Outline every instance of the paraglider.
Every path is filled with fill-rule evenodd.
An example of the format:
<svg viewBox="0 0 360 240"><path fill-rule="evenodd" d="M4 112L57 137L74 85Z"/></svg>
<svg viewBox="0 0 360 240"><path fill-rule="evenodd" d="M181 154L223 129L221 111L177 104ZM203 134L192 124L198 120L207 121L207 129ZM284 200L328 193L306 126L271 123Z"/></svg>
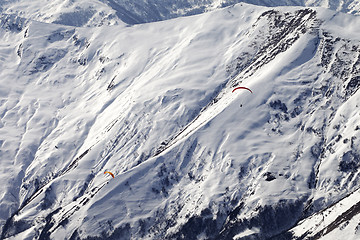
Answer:
<svg viewBox="0 0 360 240"><path fill-rule="evenodd" d="M115 178L113 173L109 172L110 171L105 171L104 174L108 174L107 173L111 175L113 179L114 178Z"/></svg>
<svg viewBox="0 0 360 240"><path fill-rule="evenodd" d="M252 90L246 87L237 87L233 89L232 92L232 93L239 89L243 89L247 90L252 93L253 93ZM244 105L240 104L240 108L241 107Z"/></svg>
<svg viewBox="0 0 360 240"><path fill-rule="evenodd" d="M252 93L253 93L252 90L248 89L250 88L244 87L237 87L233 89L232 92L233 92L239 89L244 89L250 91Z"/></svg>

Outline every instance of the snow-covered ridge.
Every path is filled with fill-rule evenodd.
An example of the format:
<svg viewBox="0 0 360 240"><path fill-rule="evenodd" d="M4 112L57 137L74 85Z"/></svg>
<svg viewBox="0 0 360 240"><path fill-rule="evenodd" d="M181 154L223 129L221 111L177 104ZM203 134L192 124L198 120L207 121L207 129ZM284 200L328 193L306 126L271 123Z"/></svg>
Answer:
<svg viewBox="0 0 360 240"><path fill-rule="evenodd" d="M178 17L198 14L229 6L240 2L270 7L283 6L294 6L321 7L342 12L358 15L360 10L360 3L356 0L294 0L290 1L286 0L231 0L227 1L211 0L164 0L158 1L136 0L125 1L121 0L113 0L103 1L97 0L83 1L79 0L67 1L50 1L34 0L30 1L26 0L9 0L0 4L0 10L5 13L10 14L15 14L24 18L43 22L60 24L74 26L98 26L120 24L136 24L164 20Z"/></svg>
<svg viewBox="0 0 360 240"><path fill-rule="evenodd" d="M288 232L293 234L293 239L334 239L338 236L346 237L349 239L356 239L360 236L359 229L359 222L358 222L360 210L360 204L359 199L360 191L358 190L351 194L335 204L305 219L300 222L293 228Z"/></svg>
<svg viewBox="0 0 360 240"><path fill-rule="evenodd" d="M179 239L206 238L225 239L251 237L262 239L272 237L293 227L299 220L327 207L357 189L360 155L357 147L360 141L358 121L360 35L355 31L336 31L359 23L358 17L316 8L270 8L239 4L224 9L200 15L135 26L114 26L98 28L83 28L29 21L2 15L0 33L0 80L0 146L1 238L18 239L84 239L89 236L99 239L123 237L127 239ZM253 90L253 95L247 91L231 93L234 86L247 86ZM115 179L103 174L108 169L115 174Z"/></svg>

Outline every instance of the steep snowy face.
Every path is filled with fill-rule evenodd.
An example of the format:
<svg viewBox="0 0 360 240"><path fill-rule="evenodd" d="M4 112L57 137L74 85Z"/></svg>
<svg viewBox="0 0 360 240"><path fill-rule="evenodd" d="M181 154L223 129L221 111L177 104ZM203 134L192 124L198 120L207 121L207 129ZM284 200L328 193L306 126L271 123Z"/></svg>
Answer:
<svg viewBox="0 0 360 240"><path fill-rule="evenodd" d="M91 235L101 239L120 237L139 239L213 238L222 239L249 237L269 238L289 229L300 219L330 205L356 189L359 178L359 119L360 35L355 30L360 22L358 17L319 9L279 8L272 9L241 4L218 11L174 20L128 27L78 28L30 21L11 15L1 15L0 26L1 35L0 112L1 195L0 204L1 238L38 239L81 239ZM254 91L231 91L235 86L246 86ZM111 170L115 178L103 174ZM298 234L295 228L290 234Z"/></svg>
<svg viewBox="0 0 360 240"><path fill-rule="evenodd" d="M357 190L335 204L312 215L301 221L289 231L281 235L287 237L285 238L290 239L291 234L294 239L336 239L340 236L349 239L358 239L360 234L359 230L360 206L359 200L360 191Z"/></svg>
<svg viewBox="0 0 360 240"><path fill-rule="evenodd" d="M197 14L232 5L241 2L263 6L271 7L282 6L301 6L322 7L357 15L360 9L360 3L356 0L294 0L290 1L286 0L231 0L227 1L217 0L165 0L159 1L137 0L113 0L103 1L97 0L83 1L79 0L65 1L58 0L45 2L41 0L20 0L16 1L12 0L8 0L0 3L0 10L7 14L15 14L21 17L43 22L62 24L72 26L97 26L121 24L125 23L130 24L135 24L158 21L177 17Z"/></svg>
<svg viewBox="0 0 360 240"><path fill-rule="evenodd" d="M13 15L2 14L0 20L0 165L0 214L1 238L34 239L83 239L89 236L99 239L123 237L127 239L187 239L191 238L238 239L246 237L262 239L272 237L294 226L298 220L331 205L358 188L360 162L359 141L360 36L357 30L360 21L358 17L322 9L300 8L270 8L239 4L219 11L161 22L131 26L114 26L98 28L81 28L30 21ZM253 91L231 91L238 86L247 86ZM287 233L296 236L304 234L295 227ZM111 171L116 177L105 175L104 171Z"/></svg>

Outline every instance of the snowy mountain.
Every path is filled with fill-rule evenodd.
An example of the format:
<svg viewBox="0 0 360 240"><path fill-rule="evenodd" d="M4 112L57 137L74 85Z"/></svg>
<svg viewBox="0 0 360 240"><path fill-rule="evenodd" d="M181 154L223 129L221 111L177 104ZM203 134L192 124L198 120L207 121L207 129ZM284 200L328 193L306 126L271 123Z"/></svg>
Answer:
<svg viewBox="0 0 360 240"><path fill-rule="evenodd" d="M277 0L226 0L163 0L159 1L149 0L90 0L84 1L78 0L64 1L22 0L5 0L0 3L0 9L3 13L10 14L14 14L21 17L38 21L73 26L98 26L124 24L136 24L164 20L174 18L181 16L187 16L202 13L229 6L241 2L263 6L271 7L282 6L293 6L322 7L337 11L358 15L360 11L360 2L356 0Z"/></svg>
<svg viewBox="0 0 360 240"><path fill-rule="evenodd" d="M288 234L293 235L293 238L299 239L336 239L340 237L350 239L355 239L359 238L359 200L359 189L337 203L305 219L300 222L293 228L288 232L282 235L286 236Z"/></svg>
<svg viewBox="0 0 360 240"><path fill-rule="evenodd" d="M322 8L257 6L242 3L217 9L221 1L193 1L193 5L183 4L183 8L165 2L160 6L172 6L179 14L160 14L158 18L133 9L129 11L144 17L136 23L160 20L190 13L190 9L200 12L216 9L202 14L143 24L129 25L121 23L117 1L88 1L50 2L40 5L40 1L8 1L1 4L0 27L0 176L0 223L1 239L300 239L331 239L346 233L349 240L358 238L358 189L360 160L359 141L360 34L357 30L360 23L360 17ZM64 8L35 15L20 9L34 9L36 3L39 9ZM334 1L331 8L348 9L359 5ZM81 3L96 9L89 18L82 16ZM136 9L153 4L139 1ZM243 89L232 91L237 86L249 87L253 92ZM323 3L300 2L307 5ZM105 170L114 173L113 179Z"/></svg>

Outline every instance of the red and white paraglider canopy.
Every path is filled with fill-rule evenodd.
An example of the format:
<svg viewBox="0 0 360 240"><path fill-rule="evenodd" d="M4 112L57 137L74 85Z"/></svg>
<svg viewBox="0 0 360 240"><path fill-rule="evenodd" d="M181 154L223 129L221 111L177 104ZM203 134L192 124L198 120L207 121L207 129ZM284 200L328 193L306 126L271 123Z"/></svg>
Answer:
<svg viewBox="0 0 360 240"><path fill-rule="evenodd" d="M253 93L252 90L248 89L250 88L242 87L237 87L233 89L232 92L233 92L239 89L244 89L250 91L252 93Z"/></svg>

